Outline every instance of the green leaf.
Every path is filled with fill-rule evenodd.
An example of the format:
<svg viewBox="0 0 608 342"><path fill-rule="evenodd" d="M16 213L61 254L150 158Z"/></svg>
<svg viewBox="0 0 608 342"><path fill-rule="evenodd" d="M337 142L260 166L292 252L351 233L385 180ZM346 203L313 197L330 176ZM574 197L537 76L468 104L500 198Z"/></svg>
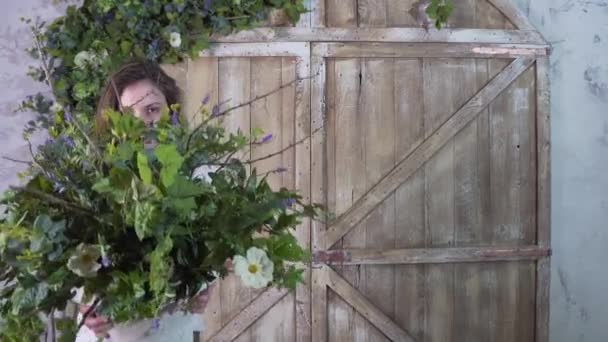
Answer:
<svg viewBox="0 0 608 342"><path fill-rule="evenodd" d="M167 261L166 255L170 252L173 247L173 242L170 236L168 234L160 241L154 251L150 255L150 269L149 278L150 286L153 292L158 295L162 294L168 286L168 281L170 277L171 273L170 267Z"/></svg>
<svg viewBox="0 0 608 342"><path fill-rule="evenodd" d="M175 145L162 144L157 147L155 151L155 154L157 158L162 165L163 166L160 173L161 181L164 186L167 187L171 186L175 180L179 170L183 163L184 159L179 153Z"/></svg>
<svg viewBox="0 0 608 342"><path fill-rule="evenodd" d="M150 226L154 216L155 208L151 203L147 202L137 202L135 208L135 219L134 226L136 234L139 240L143 240L147 236L150 231L151 227Z"/></svg>
<svg viewBox="0 0 608 342"><path fill-rule="evenodd" d="M152 173L150 168L148 164L148 160L146 155L142 152L138 152L137 157L137 164L139 172L140 177L144 183L145 184L151 184L152 180Z"/></svg>
<svg viewBox="0 0 608 342"><path fill-rule="evenodd" d="M186 197L199 196L211 192L212 188L206 183L199 182L195 182L181 175L177 175L172 185L167 188L167 195L173 197L181 198Z"/></svg>

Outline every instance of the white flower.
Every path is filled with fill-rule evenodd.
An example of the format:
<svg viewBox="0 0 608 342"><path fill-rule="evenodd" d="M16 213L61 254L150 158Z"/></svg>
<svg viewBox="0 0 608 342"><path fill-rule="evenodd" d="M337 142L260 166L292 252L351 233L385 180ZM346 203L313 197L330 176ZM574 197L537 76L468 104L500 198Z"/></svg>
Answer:
<svg viewBox="0 0 608 342"><path fill-rule="evenodd" d="M273 270L274 266L268 257L265 251L256 247L251 247L247 252L246 258L238 255L234 257L234 269L236 274L241 278L245 285L254 288L261 288L267 286L267 284L273 280Z"/></svg>
<svg viewBox="0 0 608 342"><path fill-rule="evenodd" d="M74 64L79 68L83 69L88 63L92 63L95 59L95 55L87 51L80 51L74 58Z"/></svg>
<svg viewBox="0 0 608 342"><path fill-rule="evenodd" d="M90 245L80 244L77 248L75 252L70 258L67 265L70 270L76 274L82 277L86 278L90 278L96 276L97 272L102 266L102 265L96 261L101 257L101 252L98 246Z"/></svg>
<svg viewBox="0 0 608 342"><path fill-rule="evenodd" d="M172 32L170 35L170 45L174 48L178 48L180 47L182 42L180 33L176 32Z"/></svg>
<svg viewBox="0 0 608 342"><path fill-rule="evenodd" d="M52 106L50 107L50 111L53 113L55 113L63 111L63 106L58 102L54 102Z"/></svg>

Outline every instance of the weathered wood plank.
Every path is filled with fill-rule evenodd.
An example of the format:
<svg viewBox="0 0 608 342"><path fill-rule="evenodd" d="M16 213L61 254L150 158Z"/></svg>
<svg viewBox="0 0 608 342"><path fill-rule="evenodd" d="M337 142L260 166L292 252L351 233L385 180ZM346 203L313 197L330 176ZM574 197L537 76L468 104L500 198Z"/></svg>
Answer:
<svg viewBox="0 0 608 342"><path fill-rule="evenodd" d="M327 205L325 196L326 188L324 179L325 157L325 133L321 132L314 134L319 130L324 129L325 123L325 109L326 63L325 58L314 55L315 46L313 44L313 55L311 59L312 72L313 76L311 83L311 166L311 197L313 202ZM324 250L326 247L324 238L325 236L326 224L317 220L313 220L311 228L312 230L312 250Z"/></svg>
<svg viewBox="0 0 608 342"><path fill-rule="evenodd" d="M419 28L349 28L282 28L258 28L240 32L227 36L212 36L212 42L233 43L245 43L253 41L262 42L340 42L347 41L360 42L367 41L379 42L458 43L516 44L533 45L547 48L547 44L538 31L532 30L476 29L444 29L440 30Z"/></svg>
<svg viewBox="0 0 608 342"><path fill-rule="evenodd" d="M425 178L425 193L427 246L435 248L453 246L455 237L454 164L454 138L450 138L434 155L429 157L424 166ZM476 90L465 94L462 90L467 90L467 84L475 75L464 70L468 60L454 59L439 59L423 58L423 99L425 111L424 124L424 133L427 138L436 131ZM426 338L429 342L454 341L454 323L455 314L454 299L455 295L454 272L454 265L427 265L426 283L428 294L426 298L425 323ZM460 130L453 135L458 136ZM453 87L457 83L460 87Z"/></svg>
<svg viewBox="0 0 608 342"><path fill-rule="evenodd" d="M400 131L395 136L395 147L396 159L400 160L404 157L406 152L421 143L424 138L424 121L423 92L422 59L395 59L394 71L395 128ZM424 171L422 167L415 173L401 186L395 192L396 223L395 232L395 248L425 248L425 234ZM426 295L425 286L425 265L395 265L395 296L394 301L395 321L408 332L418 341L423 341L425 308L424 303Z"/></svg>
<svg viewBox="0 0 608 342"><path fill-rule="evenodd" d="M536 83L537 87L536 91L537 101L536 115L537 139L536 143L537 149L537 184L538 188L537 207L537 223L538 227L537 240L539 245L544 246L550 246L550 192L550 107L549 60L546 56L545 58L538 58L536 64Z"/></svg>
<svg viewBox="0 0 608 342"><path fill-rule="evenodd" d="M328 311L327 302L327 270L328 266L320 266L320 267L312 269L312 277L311 288L312 296L311 300L312 306L312 341L318 342L323 342L327 341L328 335L328 319L327 315Z"/></svg>
<svg viewBox="0 0 608 342"><path fill-rule="evenodd" d="M338 274L330 268L326 266L327 284L331 288L347 302L351 305L362 315L373 324L389 338L393 341L400 341L415 342L409 334L396 324L371 302L354 288Z"/></svg>
<svg viewBox="0 0 608 342"><path fill-rule="evenodd" d="M491 214L494 237L494 244L509 244L516 245L521 233L521 226L519 208L519 188L517 184L519 180L519 153L516 149L519 140L516 114L514 110L515 93L514 81L490 106L490 119L491 181L492 207ZM516 322L517 316L516 307L519 278L519 271L516 263L496 265L496 291L495 295L496 305L496 327L494 331L494 340L498 342L516 341ZM490 72L502 69L507 62L503 60L490 60Z"/></svg>
<svg viewBox="0 0 608 342"><path fill-rule="evenodd" d="M357 7L358 15L358 27L382 28L386 27L387 21L387 13L386 0L357 0L358 9Z"/></svg>
<svg viewBox="0 0 608 342"><path fill-rule="evenodd" d="M328 264L345 265L386 264L433 264L456 263L469 263L530 260L536 260L549 256L550 252L547 248L534 245L522 246L503 247L495 246L484 247L412 248L383 249L363 248L356 249L348 248L314 253L314 263L319 264L324 263Z"/></svg>
<svg viewBox="0 0 608 342"><path fill-rule="evenodd" d="M188 60L187 65L186 79L186 84L183 89L185 96L183 100L183 109L190 126L193 127L201 123L202 118L195 116L200 107L202 99L209 94L209 103L212 105L218 103L218 58L213 57L211 58L200 58L196 60ZM203 333L203 339L206 340L222 328L222 314L221 291L217 290L212 293L203 317L206 328ZM223 280L219 279L216 289L221 288ZM192 95L197 94L197 96Z"/></svg>
<svg viewBox="0 0 608 342"><path fill-rule="evenodd" d="M352 28L356 28L358 19L357 8L357 0L323 0L326 4L326 26L329 27Z"/></svg>
<svg viewBox="0 0 608 342"><path fill-rule="evenodd" d="M311 26L311 28L321 28L325 27L326 19L326 0L311 0L312 2Z"/></svg>
<svg viewBox="0 0 608 342"><path fill-rule="evenodd" d="M421 144L417 147L375 186L343 215L336 220L328 229L325 235L325 244L332 245L346 233L352 227L366 216L380 203L425 162L432 156L459 131L467 125L472 119L504 90L515 78L529 67L534 60L529 58L518 58L513 62L502 72L489 82L487 86L480 91Z"/></svg>
<svg viewBox="0 0 608 342"><path fill-rule="evenodd" d="M325 132L327 140L326 152L327 192L328 208L337 214L345 212L365 191L365 170L365 146L362 136L366 127L360 117L359 107L360 85L360 63L357 59L340 60L328 60L327 79L327 128ZM363 334L367 323L359 316L345 303L336 298L334 293L329 293L328 300L329 337L331 341L338 337L347 339L357 333ZM365 243L365 231L359 227L350 238L344 239L343 246L356 247L363 247ZM338 270L349 281L354 282L358 277L358 270L351 267L345 267Z"/></svg>
<svg viewBox="0 0 608 342"><path fill-rule="evenodd" d="M196 127L202 122L202 118L196 115L201 106L201 102L204 97L209 96L209 103L214 104L218 103L218 57L210 57L208 58L199 58L195 60L188 60L187 85L183 93L190 95L185 97L183 104L186 116L191 127Z"/></svg>
<svg viewBox="0 0 608 342"><path fill-rule="evenodd" d="M310 76L310 65L308 60L297 58L295 62L295 76L303 80L295 84L295 141L304 141L295 146L295 189L302 196L305 203L311 203L311 184L310 180L311 174L311 167L310 160L311 156L310 143L310 128L310 80L306 77ZM296 304L296 342L311 342L311 269L307 266L303 275L304 283L297 287L295 296ZM296 230L295 235L299 243L307 249L311 250L311 219L305 218ZM294 75L287 75L282 81L286 83L293 79Z"/></svg>
<svg viewBox="0 0 608 342"><path fill-rule="evenodd" d="M237 315L230 323L226 325L209 339L210 342L231 341L235 339L261 316L287 295L288 291L284 289L280 290L275 288L271 288L266 290L261 294L249 305L237 314Z"/></svg>
<svg viewBox="0 0 608 342"><path fill-rule="evenodd" d="M515 25L517 29L522 30L535 30L535 28L529 21L526 15L517 7L513 1L509 0L487 0L497 8L501 12L505 15L508 20Z"/></svg>
<svg viewBox="0 0 608 342"><path fill-rule="evenodd" d="M366 190L375 184L395 165L395 136L398 130L395 126L394 73L394 66L393 59L366 59L361 60L360 93L361 99L356 120L362 123L363 128L359 139L363 138L365 153L365 176L360 179L365 179ZM381 310L390 317L394 316L394 265L370 265L361 267L361 272L364 277L363 284L358 289ZM393 248L395 244L395 195L391 195L372 212L365 221L365 229L362 238L365 248ZM368 329L366 340L383 340L384 336L374 329ZM374 4L383 9L384 0Z"/></svg>
<svg viewBox="0 0 608 342"><path fill-rule="evenodd" d="M415 27L419 26L415 19L409 12L412 7L417 0L386 0L387 12L386 27Z"/></svg>
<svg viewBox="0 0 608 342"><path fill-rule="evenodd" d="M293 128L284 130L282 123L286 116L293 120L293 106L287 113L283 111L283 96L285 92L279 91L259 101L252 103L251 108L251 129L262 128L265 136L272 133L272 138L264 144L253 144L251 151L251 158L257 159L277 151L281 151L285 142L293 139ZM276 341L293 340L295 331L295 309L292 294L279 302L251 327L252 341ZM283 65L281 57L256 57L251 59L251 99L280 88L283 74ZM272 171L284 166L283 161L288 157L284 154L261 160L251 166L257 169L258 174L268 174L267 180L272 189L279 189L283 186L290 186L283 183L284 173L277 173ZM292 155L293 149L287 151Z"/></svg>
<svg viewBox="0 0 608 342"><path fill-rule="evenodd" d="M379 58L383 57L390 58L407 58L424 57L428 58L455 57L498 58L525 56L543 56L547 54L547 49L542 47L524 47L516 45L468 44L426 43L381 43L369 42L367 43L326 43L326 48L323 52L325 57L338 57L359 58L363 57L374 58Z"/></svg>
<svg viewBox="0 0 608 342"><path fill-rule="evenodd" d="M250 87L251 83L250 76L250 59L246 57L242 58L238 57L228 57L219 59L218 72L220 76L219 81L218 95L219 103L225 103L224 108L228 108L246 102L250 99ZM252 291L244 285L237 275L232 274L223 279L217 290L220 292L221 302L221 314L222 324L227 324L244 308L252 301ZM234 111L229 115L222 118L222 126L229 132L235 133L239 131L245 134L249 135L250 131L250 106L245 106ZM250 340L250 334L248 330L238 337L238 341L245 342ZM236 157L249 159L252 155L247 151L236 156ZM210 108L213 104L208 105Z"/></svg>
<svg viewBox="0 0 608 342"><path fill-rule="evenodd" d="M536 63L537 107L536 117L537 135L537 195L537 242L539 246L550 247L550 105L549 62L548 58L539 58ZM550 261L548 257L537 262L536 317L536 342L549 342L549 298L550 276Z"/></svg>
<svg viewBox="0 0 608 342"><path fill-rule="evenodd" d="M217 56L226 57L288 57L292 56L299 57L307 57L309 54L309 44L300 42L269 42L265 44L244 42L239 44L231 43L214 43L210 44L209 48L204 50L199 53L199 57L208 57Z"/></svg>

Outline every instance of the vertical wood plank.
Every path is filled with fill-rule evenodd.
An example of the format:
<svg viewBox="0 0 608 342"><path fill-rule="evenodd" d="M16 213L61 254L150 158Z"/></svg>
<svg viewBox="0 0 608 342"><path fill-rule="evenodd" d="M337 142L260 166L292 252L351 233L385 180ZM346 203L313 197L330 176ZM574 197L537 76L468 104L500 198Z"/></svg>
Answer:
<svg viewBox="0 0 608 342"><path fill-rule="evenodd" d="M224 57L219 60L218 68L220 77L219 82L218 96L220 103L225 103L225 109L239 104L247 102L250 98L250 59L237 57ZM252 299L252 291L244 285L236 275L232 274L222 280L222 282L218 288L220 295L222 304L221 309L222 324L226 325L242 310L249 304ZM235 133L239 131L249 136L250 131L250 106L245 106L232 112L228 115L222 118L222 125L228 132ZM245 342L250 340L250 332L246 331L237 338L237 341ZM248 159L251 157L249 150L235 157Z"/></svg>
<svg viewBox="0 0 608 342"><path fill-rule="evenodd" d="M454 200L455 222L455 246L473 246L478 245L481 232L481 227L478 222L479 197L479 189L476 185L477 177L477 135L478 131L477 120L473 120L470 124L457 134L454 139ZM480 316L482 303L480 295L481 289L481 279L482 273L478 264L454 264L455 304L458 309L459 314L454 317L454 332L456 341L480 340L479 333L479 325L484 325L485 319ZM474 92L478 89L476 73L476 60L467 60L463 69L473 77L465 82L460 82L460 87L465 87Z"/></svg>
<svg viewBox="0 0 608 342"><path fill-rule="evenodd" d="M310 74L310 65L308 60L299 58L294 60L294 74L285 74L282 80L284 84L296 77L304 79L294 85L294 141L303 142L295 146L294 152L295 164L294 175L295 189L302 196L305 203L311 203L310 188L311 167L310 160L311 156L310 143L310 82L308 78ZM296 342L311 342L312 337L311 296L311 269L307 266L303 275L304 283L298 286L295 294L296 316ZM296 230L295 235L299 243L307 249L311 251L311 221L306 217Z"/></svg>
<svg viewBox="0 0 608 342"><path fill-rule="evenodd" d="M475 0L458 0L452 2L454 6L454 9L447 22L447 26L451 28L470 28L475 26L476 4L481 1ZM486 0L481 0L482 3Z"/></svg>
<svg viewBox="0 0 608 342"><path fill-rule="evenodd" d="M424 112L422 68L422 59L397 59L394 63L394 80L395 126L398 132L395 136L395 151L397 160L401 160L413 146L417 146L422 140L424 136ZM395 298L394 302L395 321L414 337L416 341L423 341L424 336L425 302L426 293L425 286L425 265L396 265L395 270ZM395 248L425 248L425 231L424 168L421 168L396 191L395 196L396 221L395 242Z"/></svg>
<svg viewBox="0 0 608 342"><path fill-rule="evenodd" d="M409 13L410 9L414 6L417 0L386 0L387 14L387 27L417 27L418 25L415 18Z"/></svg>
<svg viewBox="0 0 608 342"><path fill-rule="evenodd" d="M326 129L324 116L325 104L326 65L324 58L316 54L316 46L312 47L313 54L311 58L311 69L314 76L311 81L311 90L310 103L311 107L310 130L311 137L310 142L311 155L310 182L310 194L312 202L327 205L326 197L325 170L325 143ZM311 301L312 341L327 341L328 329L327 313L328 315L326 277L322 266L311 270ZM323 238L326 228L326 223L314 219L311 223L311 246L313 251L325 250L326 246ZM323 130L319 133L313 134L318 129Z"/></svg>
<svg viewBox="0 0 608 342"><path fill-rule="evenodd" d="M427 244L432 247L439 246L455 246L457 236L462 240L469 239L474 235L476 194L473 184L476 173L475 169L476 123L472 122L428 161L425 167L426 185ZM475 70L475 61L470 59L424 59L424 89L425 123L425 136L428 136L479 90ZM455 280L455 270L460 271L459 266L451 265L429 265L427 277L428 294L426 318L427 341L443 341L458 340L456 324L463 324L460 315L455 315L455 301L458 296L466 295L467 285L476 291L480 280L473 279L467 284L460 280L461 273ZM472 304L471 311L476 311L477 305L474 300Z"/></svg>
<svg viewBox="0 0 608 342"><path fill-rule="evenodd" d="M372 188L395 164L395 135L396 131L394 109L394 64L392 59L364 59L361 64L361 104L359 110L363 115L365 148L366 189ZM361 267L366 279L361 289L364 295L389 317L394 317L394 265L368 265ZM394 248L395 242L395 196L391 195L369 215L365 222L365 248ZM374 329L368 329L368 340L383 340L384 336Z"/></svg>
<svg viewBox="0 0 608 342"><path fill-rule="evenodd" d="M326 265L321 267L312 269L312 280L311 285L312 291L312 296L311 300L312 304L312 323L313 327L312 332L312 340L315 341L324 342L328 340L328 324L327 315L328 311L327 302L327 275L325 269Z"/></svg>
<svg viewBox="0 0 608 342"><path fill-rule="evenodd" d="M358 25L359 27L380 28L387 27L387 4L386 0L358 0L358 18L359 16Z"/></svg>
<svg viewBox="0 0 608 342"><path fill-rule="evenodd" d="M549 58L538 58L536 64L537 106L536 116L537 136L537 191L538 196L537 201L537 243L541 246L550 247L550 96L549 73ZM550 273L550 259L546 258L537 262L536 323L536 342L549 342L549 295Z"/></svg>
<svg viewBox="0 0 608 342"><path fill-rule="evenodd" d="M477 1L475 9L475 27L489 29L504 29L506 26L506 19L502 13L486 0L481 1Z"/></svg>
<svg viewBox="0 0 608 342"><path fill-rule="evenodd" d="M272 138L268 143L254 145L251 150L252 159L256 159L281 150L284 142L293 139L293 128L287 132L283 131L286 117L293 123L293 107L288 114L283 112L283 92L278 92L251 104L251 129L260 128L264 130L264 135L272 134ZM295 308L293 294L289 294L273 307L251 327L252 341L283 341L295 339ZM281 87L283 73L283 65L281 57L254 57L251 61L251 97L253 98ZM284 175L273 171L282 166L283 160L290 157L282 154L255 163L252 167L256 168L259 175L268 173L268 182L274 190L290 184L284 184Z"/></svg>
<svg viewBox="0 0 608 342"><path fill-rule="evenodd" d="M218 58L212 57L194 59L188 60L187 65L186 81L185 86L181 89L184 91L183 108L187 120L192 128L201 123L201 118L194 115L199 109L201 105L201 101L208 93L210 105L218 103ZM222 307L220 291L213 291L206 309L203 316L206 328L203 333L203 340L207 340L222 328L222 317L221 313ZM216 288L222 288L222 280L218 280L219 282Z"/></svg>
<svg viewBox="0 0 608 342"><path fill-rule="evenodd" d="M311 0L312 11L311 16L311 28L323 27L327 26L326 25L326 0Z"/></svg>
<svg viewBox="0 0 608 342"><path fill-rule="evenodd" d="M357 0L324 0L326 3L326 13L327 27L338 27L353 28L357 27Z"/></svg>
<svg viewBox="0 0 608 342"><path fill-rule="evenodd" d="M327 199L330 210L339 215L348 209L365 191L365 183L361 181L365 176L364 146L362 136L364 127L358 109L358 101L360 94L360 68L359 61L355 59L337 59L328 62L327 77L328 102L327 106L327 164L328 180ZM355 331L352 326L356 320L364 327L364 323L352 308L341 300L337 299L335 293L331 292L328 296L328 317L330 328L329 333L330 339L354 337ZM360 268L355 266L337 267L340 273L351 283L357 283ZM359 226L357 233L358 238L346 239L338 244L343 247L364 246L364 233Z"/></svg>
<svg viewBox="0 0 608 342"><path fill-rule="evenodd" d="M535 82L536 76L534 67L530 67L513 83L517 90L514 96L514 114L517 119L517 129L519 133L519 141L516 149L519 153L519 190L520 204L519 211L521 226L521 233L518 244L533 244L536 240L536 139L536 129L535 125L536 117L536 87ZM535 263L527 262L517 262L519 280L516 305L517 309L516 320L517 337L518 341L534 341L535 319L535 290L536 286Z"/></svg>
<svg viewBox="0 0 608 342"><path fill-rule="evenodd" d="M312 23L312 16L313 18L315 8L314 7L314 1L316 0L304 0L304 5L308 12L301 14L300 19L296 24L296 27L309 28L311 27Z"/></svg>
<svg viewBox="0 0 608 342"><path fill-rule="evenodd" d="M187 86L187 74L188 62L181 62L176 64L165 64L161 65L162 69L172 78L175 80L178 86L182 92L186 90ZM188 94L181 94L185 97ZM181 99L184 100L184 98Z"/></svg>
<svg viewBox="0 0 608 342"><path fill-rule="evenodd" d="M209 103L212 105L218 103L218 57L206 57L193 60L188 60L187 85L185 90L184 107L187 119L191 127L195 127L203 121L200 115L196 115L201 106L202 99L209 95Z"/></svg>
<svg viewBox="0 0 608 342"><path fill-rule="evenodd" d="M519 153L515 150L518 142L517 120L514 114L510 103L513 98L513 85L506 90L490 105L491 181L492 206L491 211L492 224L495 244L513 244L518 238L520 230L519 213L519 194L517 182L519 163ZM496 306L496 323L494 340L498 342L516 341L516 314L517 290L519 281L517 263L502 263L496 265L496 282L497 286L495 294ZM500 60L490 60L490 72L494 73L505 66L508 61Z"/></svg>

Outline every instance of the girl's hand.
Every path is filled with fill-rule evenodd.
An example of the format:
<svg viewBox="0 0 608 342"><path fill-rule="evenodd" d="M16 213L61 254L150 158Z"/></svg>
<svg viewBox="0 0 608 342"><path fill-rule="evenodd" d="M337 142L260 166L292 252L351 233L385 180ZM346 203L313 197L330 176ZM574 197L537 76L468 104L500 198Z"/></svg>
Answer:
<svg viewBox="0 0 608 342"><path fill-rule="evenodd" d="M114 325L108 318L103 316L98 316L93 310L85 320L84 325L88 328L95 333L96 337L101 338L108 338L110 337L108 333ZM91 306L85 305L80 305L79 309L80 313L84 315L88 311Z"/></svg>

